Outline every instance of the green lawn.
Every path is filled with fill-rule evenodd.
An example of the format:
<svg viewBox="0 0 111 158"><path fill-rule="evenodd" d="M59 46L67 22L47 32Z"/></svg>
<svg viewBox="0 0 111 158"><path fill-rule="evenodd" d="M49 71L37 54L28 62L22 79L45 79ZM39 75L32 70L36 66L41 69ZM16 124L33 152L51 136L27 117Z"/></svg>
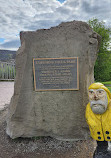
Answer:
<svg viewBox="0 0 111 158"><path fill-rule="evenodd" d="M111 93L111 86L110 87L106 87L110 90Z"/></svg>
<svg viewBox="0 0 111 158"><path fill-rule="evenodd" d="M111 81L106 81L108 82L100 82L102 83L108 85L106 84L111 84Z"/></svg>
<svg viewBox="0 0 111 158"><path fill-rule="evenodd" d="M107 85L111 85L111 81L106 81L108 82L100 82L103 83L110 91L111 93L111 86L107 86Z"/></svg>

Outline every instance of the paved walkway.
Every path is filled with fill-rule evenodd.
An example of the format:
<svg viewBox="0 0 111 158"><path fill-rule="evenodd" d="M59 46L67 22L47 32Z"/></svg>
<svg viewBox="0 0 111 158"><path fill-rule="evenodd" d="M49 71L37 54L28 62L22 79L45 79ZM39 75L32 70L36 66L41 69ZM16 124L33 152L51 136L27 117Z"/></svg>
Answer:
<svg viewBox="0 0 111 158"><path fill-rule="evenodd" d="M0 82L0 110L2 110L5 106L5 104L9 104L14 91L14 82Z"/></svg>

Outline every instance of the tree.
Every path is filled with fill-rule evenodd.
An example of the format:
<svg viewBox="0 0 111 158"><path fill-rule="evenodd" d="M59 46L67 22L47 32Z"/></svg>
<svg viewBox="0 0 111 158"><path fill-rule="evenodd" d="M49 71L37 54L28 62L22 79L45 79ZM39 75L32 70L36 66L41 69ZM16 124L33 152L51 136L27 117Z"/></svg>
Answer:
<svg viewBox="0 0 111 158"><path fill-rule="evenodd" d="M89 19L88 23L92 28L95 32L96 32L102 37L100 47L97 58L94 69L94 76L96 81L106 81L111 80L111 51L107 49L110 47L111 39L110 37L111 33L111 28L108 28L106 27L104 22L102 21L97 20L99 19L94 18L90 20Z"/></svg>

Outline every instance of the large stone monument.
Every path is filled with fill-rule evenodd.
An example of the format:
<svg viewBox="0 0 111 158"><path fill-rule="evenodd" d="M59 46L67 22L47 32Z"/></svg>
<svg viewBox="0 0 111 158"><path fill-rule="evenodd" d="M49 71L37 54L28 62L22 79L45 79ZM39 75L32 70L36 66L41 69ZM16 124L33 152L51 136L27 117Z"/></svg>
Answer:
<svg viewBox="0 0 111 158"><path fill-rule="evenodd" d="M43 29L35 31L21 32L20 36L21 40L21 46L17 52L16 59L16 76L14 90L14 94L11 100L8 112L7 121L7 133L11 138L22 137L45 136L50 136L54 137L58 139L65 139L82 140L87 138L87 127L85 119L85 111L86 105L88 101L88 97L87 90L89 86L94 80L94 76L93 72L100 40L100 38L98 34L92 31L92 30L85 22L77 21L61 23L59 26L48 29Z"/></svg>

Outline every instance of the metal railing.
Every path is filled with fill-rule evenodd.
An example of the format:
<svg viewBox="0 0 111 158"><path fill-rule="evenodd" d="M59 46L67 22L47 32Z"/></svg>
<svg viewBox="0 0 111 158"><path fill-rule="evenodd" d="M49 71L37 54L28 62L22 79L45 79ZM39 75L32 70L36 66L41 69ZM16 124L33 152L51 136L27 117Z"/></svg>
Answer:
<svg viewBox="0 0 111 158"><path fill-rule="evenodd" d="M1 81L6 80L14 80L16 72L15 71L15 62L11 61L7 62L4 62L0 61L0 80L3 80Z"/></svg>

